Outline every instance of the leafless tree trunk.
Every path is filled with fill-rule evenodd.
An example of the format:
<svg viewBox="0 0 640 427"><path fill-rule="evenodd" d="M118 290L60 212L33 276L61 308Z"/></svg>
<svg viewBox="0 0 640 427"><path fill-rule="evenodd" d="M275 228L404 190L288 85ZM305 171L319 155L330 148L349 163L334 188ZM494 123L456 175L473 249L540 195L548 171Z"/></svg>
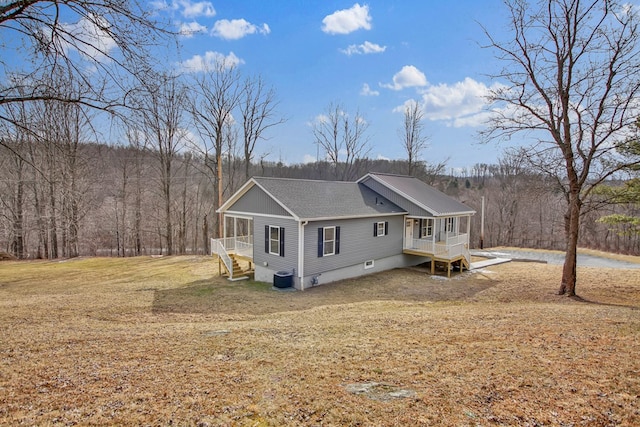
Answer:
<svg viewBox="0 0 640 427"><path fill-rule="evenodd" d="M595 186L629 165L629 161L615 153L616 142L623 139L637 113L636 100L640 91L637 16L634 8L609 0L548 0L530 4L516 0L507 0L513 39L506 42L495 38L485 31L498 58L506 66L494 77L503 84L491 93L496 112L484 137L488 139L506 137L523 131L537 140L528 150L531 164L554 176L565 194L567 205L565 220L566 255L559 294L575 295L577 249L583 204ZM563 165L557 169L548 166Z"/></svg>
<svg viewBox="0 0 640 427"><path fill-rule="evenodd" d="M232 113L240 101L241 90L239 86L240 74L234 65L224 60L217 62L212 70L206 70L202 75L195 77L195 85L197 89L197 93L192 101L191 112L196 126L202 139L203 146L199 148L205 159L205 165L212 173L214 177L214 184L216 191L216 203L214 210L223 204L224 196L223 163L225 144L225 129L233 120ZM217 234L221 237L223 224L218 215L217 222Z"/></svg>
<svg viewBox="0 0 640 427"><path fill-rule="evenodd" d="M28 182L28 162L27 157L30 134L21 127L17 127L3 121L0 125L0 133L3 141L0 145L0 158L0 168L3 172L0 183L0 206L10 224L10 250L15 257L22 259L26 256L25 239L25 210L26 186ZM24 105L6 105L3 110L6 115L12 118L14 122L24 124L28 123L28 113Z"/></svg>
<svg viewBox="0 0 640 427"><path fill-rule="evenodd" d="M189 204L187 202L188 198L189 180L190 174L189 176L191 162L192 158L191 153L186 153L183 157L183 182L181 199L180 225L179 226L179 253L184 254L186 253L187 228L188 208Z"/></svg>
<svg viewBox="0 0 640 427"><path fill-rule="evenodd" d="M424 129L424 124L423 122L424 114L417 101L413 100L405 105L404 118L403 126L398 132L402 142L402 145L407 155L407 175L414 176L415 162L419 161L422 151L426 148L428 139L423 133Z"/></svg>
<svg viewBox="0 0 640 427"><path fill-rule="evenodd" d="M24 212L25 196L26 164L22 157L17 151L17 146L16 149L11 151L7 150L0 150L3 157L0 163L0 168L9 173L4 173L1 179L3 184L0 188L0 208L3 208L0 212L5 211L5 215L10 224L10 240L9 249L16 258L21 259L25 258L24 231ZM11 144L5 141L5 147Z"/></svg>
<svg viewBox="0 0 640 427"><path fill-rule="evenodd" d="M266 88L262 77L258 77L245 79L240 101L239 104L243 122L245 180L250 179L250 168L253 157L256 144L259 140L264 138L264 132L268 129L284 122L284 119L277 117L276 109L278 105L274 88Z"/></svg>
<svg viewBox="0 0 640 427"><path fill-rule="evenodd" d="M159 75L147 80L147 84L140 96L141 110L148 145L157 157L161 192L163 198L164 212L164 228L167 251L167 255L173 255L174 251L172 210L173 206L172 194L175 173L174 168L176 157L185 144L185 130L182 115L186 100L186 94L184 88L175 76Z"/></svg>
<svg viewBox="0 0 640 427"><path fill-rule="evenodd" d="M142 255L142 194L145 187L143 180L144 156L146 152L145 137L141 131L138 123L134 123L136 119L140 119L140 117L133 117L132 120L127 121L125 125L126 127L125 135L128 143L127 152L130 153L133 170L134 199L133 206L134 215L133 224L133 237L134 255ZM125 174L123 170L123 182L129 178L129 174ZM127 154L127 162L129 155Z"/></svg>
<svg viewBox="0 0 640 427"><path fill-rule="evenodd" d="M342 181L354 179L357 173L356 166L358 161L367 157L371 149L367 135L368 124L362 115L358 112L351 118L340 103L331 103L326 110L326 114L319 115L313 123L312 127L315 143L319 145L325 153L326 157L333 165L335 178Z"/></svg>

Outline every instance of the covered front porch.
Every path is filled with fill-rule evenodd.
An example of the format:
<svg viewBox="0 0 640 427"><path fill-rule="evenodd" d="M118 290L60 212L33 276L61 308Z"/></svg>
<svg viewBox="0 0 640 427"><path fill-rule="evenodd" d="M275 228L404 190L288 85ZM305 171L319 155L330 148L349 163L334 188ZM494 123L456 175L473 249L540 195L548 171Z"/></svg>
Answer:
<svg viewBox="0 0 640 427"><path fill-rule="evenodd" d="M217 239L211 238L211 255L215 255L218 257L219 271L223 275L222 268L224 266L225 271L228 276L229 280L237 280L246 279L253 271L253 218L239 215L224 215L223 220L223 237Z"/></svg>
<svg viewBox="0 0 640 427"><path fill-rule="evenodd" d="M405 221L405 228L403 250L405 254L431 257L431 273L434 274L436 263L444 264L449 278L452 266L459 265L461 272L463 268L469 269L471 260L469 249L469 239L470 215L464 216L422 217L406 216Z"/></svg>

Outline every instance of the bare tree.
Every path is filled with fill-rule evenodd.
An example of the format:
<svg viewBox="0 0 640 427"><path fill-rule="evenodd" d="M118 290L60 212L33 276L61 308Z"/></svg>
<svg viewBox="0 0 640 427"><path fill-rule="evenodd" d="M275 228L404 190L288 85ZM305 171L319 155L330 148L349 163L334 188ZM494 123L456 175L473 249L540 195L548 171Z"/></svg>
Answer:
<svg viewBox="0 0 640 427"><path fill-rule="evenodd" d="M356 178L358 161L367 158L371 150L366 132L369 124L358 110L352 118L345 110L342 104L333 101L326 109L326 113L319 116L312 124L312 132L316 143L324 152L327 159L333 166L335 178L343 181Z"/></svg>
<svg viewBox="0 0 640 427"><path fill-rule="evenodd" d="M496 104L495 113L484 136L486 140L512 136L517 133L525 133L537 141L528 150L530 163L554 177L566 198L567 206L565 217L566 254L559 294L575 295L577 248L583 204L595 186L630 164L615 151L616 142L622 139L635 117L640 89L637 15L633 7L610 0L540 0L534 6L519 0L506 0L513 39L509 41L496 40L486 29L490 44L505 67L493 77L504 83L502 87L492 91L490 98Z"/></svg>
<svg viewBox="0 0 640 427"><path fill-rule="evenodd" d="M258 77L245 79L241 99L239 104L243 122L244 161L245 173L245 179L250 179L250 168L253 157L256 144L259 140L264 138L264 132L268 129L284 122L283 118L277 116L276 109L278 105L276 98L276 94L274 88L267 88L262 78Z"/></svg>
<svg viewBox="0 0 640 427"><path fill-rule="evenodd" d="M27 156L31 135L20 127L14 126L13 123L28 123L29 112L24 104L7 104L1 107L5 114L13 119L11 123L5 122L0 123L0 137L4 142L0 143L1 153L0 169L3 173L0 183L0 207L9 224L9 230L10 252L20 260L26 256L25 234L25 215L26 193L30 178L28 162L24 160Z"/></svg>
<svg viewBox="0 0 640 427"><path fill-rule="evenodd" d="M160 75L153 78L148 79L144 90L140 95L140 107L147 139L147 146L153 149L158 161L161 192L164 204L164 232L168 254L172 255L174 250L173 233L173 221L172 214L173 202L172 198L174 178L177 171L174 168L176 159L180 151L185 145L185 129L183 121L183 116L186 100L186 91L176 76L166 75Z"/></svg>
<svg viewBox="0 0 640 427"><path fill-rule="evenodd" d="M150 47L161 43L166 48L167 25L158 20L158 14L150 10L147 3L136 0L72 0L68 1L52 0L9 0L0 4L0 37L3 41L0 47L0 73L5 77L0 85L0 104L53 100L69 103L84 104L95 108L111 110L124 104L124 95L132 78L136 80L151 58L147 53ZM38 75L55 74L61 69L69 71L90 90L82 93L69 93L59 92L45 80L39 79ZM12 117L1 115L0 120L10 121ZM13 58L30 58L26 61L17 61Z"/></svg>
<svg viewBox="0 0 640 427"><path fill-rule="evenodd" d="M239 104L241 90L239 86L240 75L235 65L226 60L221 60L216 62L213 69L207 70L195 78L196 93L194 98L191 102L191 111L195 125L202 139L202 146L197 147L204 157L205 166L211 171L214 178L214 185L217 203L214 207L214 210L223 204L224 196L223 163L223 156L225 149L225 131L229 123L233 122L232 112ZM222 235L222 222L219 215L217 221L217 228L218 236Z"/></svg>
<svg viewBox="0 0 640 427"><path fill-rule="evenodd" d="M403 147L407 155L407 175L414 175L415 163L420 160L421 153L427 146L428 137L423 134L424 128L423 118L424 114L418 103L414 100L405 104L403 127L397 131L401 139Z"/></svg>

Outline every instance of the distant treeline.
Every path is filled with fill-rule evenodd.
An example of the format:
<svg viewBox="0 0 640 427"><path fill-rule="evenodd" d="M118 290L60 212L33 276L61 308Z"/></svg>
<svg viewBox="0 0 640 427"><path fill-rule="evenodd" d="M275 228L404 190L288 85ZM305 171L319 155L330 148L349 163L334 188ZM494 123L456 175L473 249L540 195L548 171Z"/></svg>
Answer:
<svg viewBox="0 0 640 427"><path fill-rule="evenodd" d="M53 258L83 256L128 256L158 254L207 254L209 238L217 237L218 221L213 172L217 171L217 165L208 164L211 160L190 152L183 152L175 157L167 180L167 171L162 169L156 151L143 148L90 144L48 146L39 144L6 144L0 148L0 250L21 258ZM446 171L444 166L418 162L412 166L415 176L477 210L471 224L471 243L476 248L481 242L482 198L485 206L483 246L487 247L503 245L537 248L563 249L565 201L553 182L509 159L502 159L495 165L479 164L465 171ZM610 230L596 220L602 216L614 212L634 213L634 206L610 205L593 199L582 220L581 246L611 251L636 254L640 253L639 235ZM250 175L255 176L333 180L337 176L336 165L328 162L286 165L280 162L261 160L250 165ZM245 159L227 156L222 163L225 200L246 181ZM358 177L370 172L407 174L407 161L360 159L353 165ZM169 181L171 227L167 227L165 203L166 181Z"/></svg>

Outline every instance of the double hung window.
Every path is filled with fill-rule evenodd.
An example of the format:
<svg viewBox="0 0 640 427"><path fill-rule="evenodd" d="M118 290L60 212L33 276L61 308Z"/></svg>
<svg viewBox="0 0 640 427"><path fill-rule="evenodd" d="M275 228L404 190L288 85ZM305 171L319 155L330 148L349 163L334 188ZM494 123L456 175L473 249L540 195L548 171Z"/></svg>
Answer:
<svg viewBox="0 0 640 427"><path fill-rule="evenodd" d="M422 219L421 222L421 234L420 232L421 237L432 237L433 235L433 219Z"/></svg>
<svg viewBox="0 0 640 427"><path fill-rule="evenodd" d="M388 233L388 223L389 222L386 221L382 222L378 222L374 223L374 237L378 237L387 235Z"/></svg>
<svg viewBox="0 0 640 427"><path fill-rule="evenodd" d="M266 225L265 228L265 252L270 254L279 256L284 257L284 228L282 227Z"/></svg>
<svg viewBox="0 0 640 427"><path fill-rule="evenodd" d="M340 226L329 226L327 227L322 227L318 228L318 257L323 257L328 256L335 255L340 253Z"/></svg>

